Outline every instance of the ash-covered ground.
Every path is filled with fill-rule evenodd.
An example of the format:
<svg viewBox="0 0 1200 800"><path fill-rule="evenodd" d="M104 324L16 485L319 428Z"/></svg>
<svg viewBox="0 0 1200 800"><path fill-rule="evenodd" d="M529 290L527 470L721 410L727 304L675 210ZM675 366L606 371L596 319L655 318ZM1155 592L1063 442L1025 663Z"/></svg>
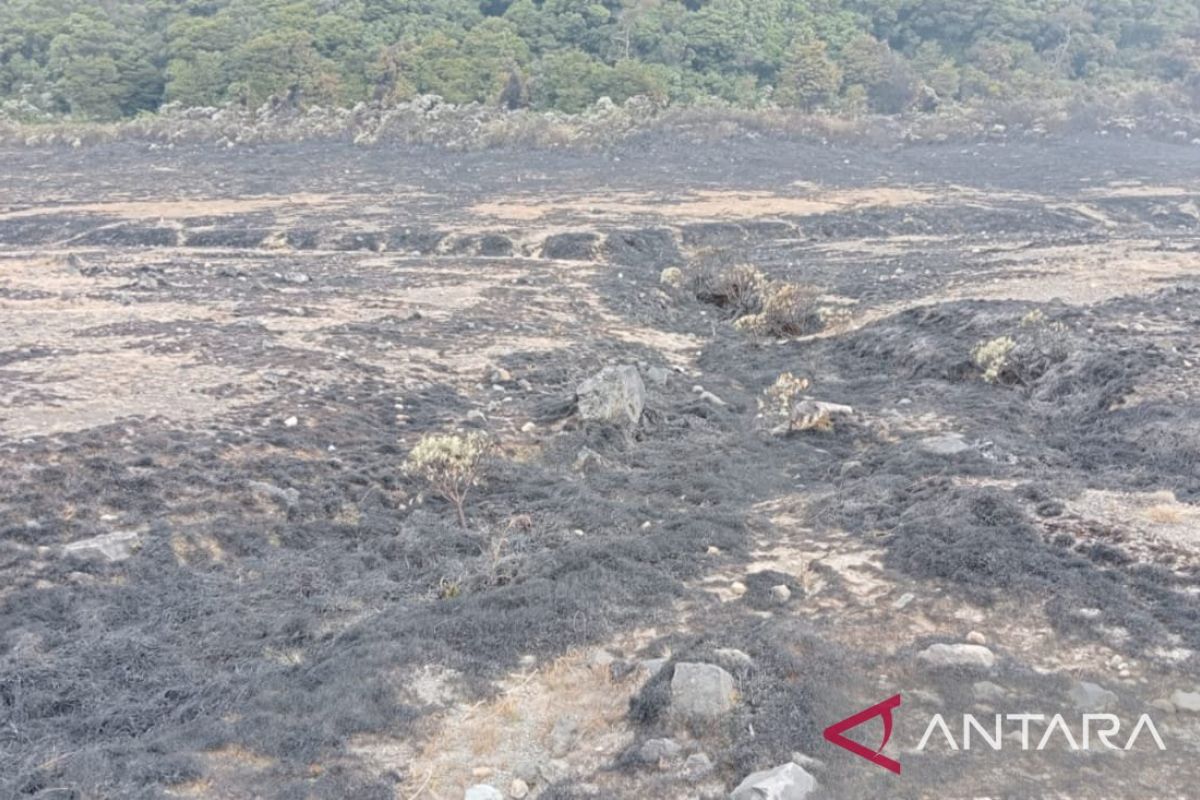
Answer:
<svg viewBox="0 0 1200 800"><path fill-rule="evenodd" d="M796 761L819 782L812 798L1191 797L1200 778L1200 379L1200 148L1112 138L851 149L762 138L717 141L646 135L604 152L442 152L322 143L222 150L119 145L0 153L0 798L461 798L468 786L488 784L507 797L722 798L750 773ZM816 287L823 325L807 335L753 336L733 326L730 309L660 282L663 269L751 264L771 279ZM1148 713L1166 749L1144 734L1131 750L1072 749L1061 735L1024 751L1007 726L1003 747L953 751L941 735L916 748L936 712L961 736L961 714L1063 714L1077 740L1082 713L1117 714L1124 743L1138 717ZM402 467L423 433L483 429L498 445L484 482L467 501L468 527ZM580 382L611 365L636 365L647 391L639 424L624 430L581 421L573 402ZM904 764L897 776L824 741L824 727L899 692L904 698L886 754ZM758 403L781 372L807 377L812 399L852 406L829 425L773 436ZM720 664L735 684L723 707L700 721L683 719L672 685L679 664ZM990 382L972 356L980 342L1029 338L1031 326L1055 340L1021 371ZM975 664L938 665L938 644L963 645ZM874 749L883 735L878 719L851 734Z"/></svg>

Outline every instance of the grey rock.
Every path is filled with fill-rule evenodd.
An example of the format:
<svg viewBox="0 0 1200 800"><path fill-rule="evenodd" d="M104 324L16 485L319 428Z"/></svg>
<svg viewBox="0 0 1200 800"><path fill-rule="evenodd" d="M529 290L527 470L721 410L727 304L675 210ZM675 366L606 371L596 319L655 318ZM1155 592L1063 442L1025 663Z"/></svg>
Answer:
<svg viewBox="0 0 1200 800"><path fill-rule="evenodd" d="M785 584L780 584L772 587L770 591L771 596L774 601L779 604L786 604L791 598L791 590Z"/></svg>
<svg viewBox="0 0 1200 800"><path fill-rule="evenodd" d="M604 460L599 454L587 447L583 447L578 452L573 465L574 470L580 472L591 472L602 468L604 464Z"/></svg>
<svg viewBox="0 0 1200 800"><path fill-rule="evenodd" d="M922 439L918 444L921 450L934 455L950 456L959 454L971 449L970 445L966 442L960 434L943 434Z"/></svg>
<svg viewBox="0 0 1200 800"><path fill-rule="evenodd" d="M726 402L712 392L706 390L699 393L699 398L715 406L722 407L727 406Z"/></svg>
<svg viewBox="0 0 1200 800"><path fill-rule="evenodd" d="M995 663L994 654L985 646L970 644L939 644L932 645L919 653L917 657L931 666L938 667L961 667L990 669Z"/></svg>
<svg viewBox="0 0 1200 800"><path fill-rule="evenodd" d="M581 383L576 390L579 415L585 420L633 427L640 420L645 401L645 387L636 367L628 365L606 367L597 374Z"/></svg>
<svg viewBox="0 0 1200 800"><path fill-rule="evenodd" d="M676 664L671 683L671 708L674 713L687 720L703 721L718 718L732 709L736 701L736 691L733 677L718 665L682 662Z"/></svg>
<svg viewBox="0 0 1200 800"><path fill-rule="evenodd" d="M529 795L529 786L525 781L519 778L514 778L510 785L509 796L515 800L521 800Z"/></svg>
<svg viewBox="0 0 1200 800"><path fill-rule="evenodd" d="M570 768L566 761L559 759L553 759L539 765L538 770L538 774L542 780L549 784L563 780L569 776L570 772Z"/></svg>
<svg viewBox="0 0 1200 800"><path fill-rule="evenodd" d="M500 791L489 785L483 784L480 784L469 787L464 794L464 800L504 800L504 796Z"/></svg>
<svg viewBox="0 0 1200 800"><path fill-rule="evenodd" d="M730 794L730 800L805 800L816 788L816 779L803 768L793 763L788 763L775 768L754 773L745 778Z"/></svg>
<svg viewBox="0 0 1200 800"><path fill-rule="evenodd" d="M1175 714L1178 710L1170 700L1164 698L1160 698L1150 702L1151 707L1168 714Z"/></svg>
<svg viewBox="0 0 1200 800"><path fill-rule="evenodd" d="M793 763L810 771L824 769L826 764L822 761L797 751L791 754L791 759Z"/></svg>
<svg viewBox="0 0 1200 800"><path fill-rule="evenodd" d="M1007 690L995 683L988 681L981 681L973 684L973 693L976 700L982 702L1001 702L1007 698Z"/></svg>
<svg viewBox="0 0 1200 800"><path fill-rule="evenodd" d="M305 273L297 271L294 271L283 274L283 280L289 283L301 285L309 283L311 280L310 276Z"/></svg>
<svg viewBox="0 0 1200 800"><path fill-rule="evenodd" d="M283 489L272 484L258 481L249 481L246 486L253 491L273 499L286 508L293 508L300 501L300 492L294 488Z"/></svg>
<svg viewBox="0 0 1200 800"><path fill-rule="evenodd" d="M1185 692L1181 690L1177 690L1170 696L1170 701L1177 711L1192 713L1200 713L1200 692Z"/></svg>
<svg viewBox="0 0 1200 800"><path fill-rule="evenodd" d="M63 545L62 550L64 554L86 557L100 557L110 562L116 562L125 560L132 556L140 544L140 534L135 531L118 531L97 536Z"/></svg>
<svg viewBox="0 0 1200 800"><path fill-rule="evenodd" d="M638 755L642 762L648 764L660 764L678 758L682 752L682 746L673 740L667 738L649 739L639 748Z"/></svg>
<svg viewBox="0 0 1200 800"><path fill-rule="evenodd" d="M707 777L714 771L714 766L710 758L704 753L694 753L688 757L684 763L682 770L683 777L687 780L692 781L697 781Z"/></svg>
<svg viewBox="0 0 1200 800"><path fill-rule="evenodd" d="M1080 681L1073 686L1069 693L1069 697L1078 710L1087 713L1103 712L1115 706L1118 699L1115 693L1102 687L1097 684L1085 681Z"/></svg>
<svg viewBox="0 0 1200 800"><path fill-rule="evenodd" d="M530 759L526 759L515 764L512 769L512 773L516 779L521 780L527 784L536 782L540 776L540 770L537 762Z"/></svg>
<svg viewBox="0 0 1200 800"><path fill-rule="evenodd" d="M646 379L651 385L661 388L665 386L668 382L670 373L667 368L655 366L657 367L650 367L645 371Z"/></svg>

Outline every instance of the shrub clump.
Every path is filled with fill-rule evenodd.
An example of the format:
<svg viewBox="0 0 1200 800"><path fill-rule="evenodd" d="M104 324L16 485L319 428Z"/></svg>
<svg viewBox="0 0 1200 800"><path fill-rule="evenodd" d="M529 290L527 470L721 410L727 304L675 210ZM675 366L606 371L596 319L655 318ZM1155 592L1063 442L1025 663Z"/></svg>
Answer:
<svg viewBox="0 0 1200 800"><path fill-rule="evenodd" d="M466 529L465 502L470 489L478 484L482 477L487 458L492 449L492 442L487 435L479 432L473 432L465 435L455 434L425 434L409 453L404 466L405 473L423 480L431 490L452 504L456 511L460 525Z"/></svg>
<svg viewBox="0 0 1200 800"><path fill-rule="evenodd" d="M739 330L757 337L772 337L800 335L818 330L823 326L823 317L817 304L819 294L814 287L783 282L773 282L766 283L759 291L760 312L744 315L735 320L734 326Z"/></svg>
<svg viewBox="0 0 1200 800"><path fill-rule="evenodd" d="M1002 336L976 344L972 352L972 361L982 372L983 379L990 383L1002 382L1002 378L1007 374L1010 366L1009 358L1017 343L1010 336Z"/></svg>
<svg viewBox="0 0 1200 800"><path fill-rule="evenodd" d="M1021 319L1018 330L1012 335L1005 335L981 342L972 350L972 361L981 371L983 379L990 383L1030 386L1056 365L1061 363L1069 357L1071 350L1068 328L1062 322L1048 322L1043 312L1035 309Z"/></svg>
<svg viewBox="0 0 1200 800"><path fill-rule="evenodd" d="M701 301L731 312L735 329L757 337L795 336L819 330L824 325L824 316L819 306L820 294L816 287L769 279L757 268L749 264L724 265L717 259L710 259L693 274L691 285L695 296Z"/></svg>
<svg viewBox="0 0 1200 800"><path fill-rule="evenodd" d="M760 411L766 416L785 419L789 418L794 404L810 386L810 382L807 378L795 376L792 372L788 371L781 374L772 385L763 391L763 395L758 402Z"/></svg>
<svg viewBox="0 0 1200 800"><path fill-rule="evenodd" d="M668 287L672 289L680 289L684 284L684 275L682 270L678 267L667 267L660 272L660 284Z"/></svg>
<svg viewBox="0 0 1200 800"><path fill-rule="evenodd" d="M759 312L763 303L762 293L768 282L762 272L752 265L740 264L725 268L715 265L708 265L698 271L693 281L695 295L701 301L729 311L738 317Z"/></svg>

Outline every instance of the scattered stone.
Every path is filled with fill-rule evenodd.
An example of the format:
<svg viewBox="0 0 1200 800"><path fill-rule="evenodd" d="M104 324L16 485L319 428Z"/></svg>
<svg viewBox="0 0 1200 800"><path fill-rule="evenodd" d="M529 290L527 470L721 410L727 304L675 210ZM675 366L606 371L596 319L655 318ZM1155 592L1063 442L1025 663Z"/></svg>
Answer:
<svg viewBox="0 0 1200 800"><path fill-rule="evenodd" d="M677 267L666 267L660 274L660 284L674 289L678 289L682 287L684 279L683 271Z"/></svg>
<svg viewBox="0 0 1200 800"><path fill-rule="evenodd" d="M733 673L743 673L749 671L753 665L753 660L747 653L735 648L718 648L713 652L716 658L721 667Z"/></svg>
<svg viewBox="0 0 1200 800"><path fill-rule="evenodd" d="M1177 711L1200 714L1200 692L1185 692L1181 690L1177 690L1170 696L1170 701Z"/></svg>
<svg viewBox="0 0 1200 800"><path fill-rule="evenodd" d="M668 738L648 739L639 750L639 757L642 762L648 764L662 765L677 758L682 752L682 746L673 740Z"/></svg>
<svg viewBox="0 0 1200 800"><path fill-rule="evenodd" d="M284 282L300 285L306 284L311 281L311 277L305 273L297 271L284 273L283 278Z"/></svg>
<svg viewBox="0 0 1200 800"><path fill-rule="evenodd" d="M247 487L256 493L261 494L275 501L285 508L290 509L297 505L300 499L300 491L291 487L284 489L269 483L257 481L251 481L247 483Z"/></svg>
<svg viewBox="0 0 1200 800"><path fill-rule="evenodd" d="M478 409L473 409L467 413L467 420L473 422L486 423L487 419L486 414L482 411Z"/></svg>
<svg viewBox="0 0 1200 800"><path fill-rule="evenodd" d="M739 581L733 581L730 585L730 591L737 596L741 596L745 594L747 590L745 584Z"/></svg>
<svg viewBox="0 0 1200 800"><path fill-rule="evenodd" d="M892 604L892 608L896 610L902 610L907 606L915 599L915 595L912 593L904 593Z"/></svg>
<svg viewBox="0 0 1200 800"><path fill-rule="evenodd" d="M660 388L666 385L669 379L669 370L663 367L656 366L650 367L645 371L646 379L650 384Z"/></svg>
<svg viewBox="0 0 1200 800"><path fill-rule="evenodd" d="M990 669L995 663L994 654L984 646L972 644L948 644L938 643L930 646L919 653L917 657L934 667L961 667Z"/></svg>
<svg viewBox="0 0 1200 800"><path fill-rule="evenodd" d="M596 375L583 382L575 389L579 414L585 420L620 425L636 425L640 419L645 401L645 387L635 366L627 365L605 367Z"/></svg>
<svg viewBox="0 0 1200 800"><path fill-rule="evenodd" d="M487 372L486 378L488 383L493 384L503 384L513 381L513 376L509 371L501 367L496 366L492 366Z"/></svg>
<svg viewBox="0 0 1200 800"><path fill-rule="evenodd" d="M911 690L906 693L916 704L939 708L944 707L944 702L940 695L935 692L928 690L919 689L917 690Z"/></svg>
<svg viewBox="0 0 1200 800"><path fill-rule="evenodd" d="M805 800L816 787L816 779L803 768L792 762L775 768L754 773L745 778L730 794L730 800Z"/></svg>
<svg viewBox="0 0 1200 800"><path fill-rule="evenodd" d="M504 800L504 796L500 791L489 785L485 784L478 784L467 789L464 796L464 800Z"/></svg>
<svg viewBox="0 0 1200 800"><path fill-rule="evenodd" d="M734 678L721 667L710 664L682 662L676 664L671 683L671 710L684 719L700 721L716 719L728 712L735 706L736 692Z"/></svg>
<svg viewBox="0 0 1200 800"><path fill-rule="evenodd" d="M968 643L980 645L985 645L987 641L985 636L980 632L976 631L972 631L967 634L966 639Z"/></svg>
<svg viewBox="0 0 1200 800"><path fill-rule="evenodd" d="M1077 709L1086 713L1103 712L1115 706L1118 699L1115 693L1091 682L1082 681L1077 683L1070 691L1069 696Z"/></svg>
<svg viewBox="0 0 1200 800"><path fill-rule="evenodd" d="M519 778L514 778L510 785L509 792L509 796L515 800L521 800L527 796L529 792L529 786L525 781Z"/></svg>
<svg viewBox="0 0 1200 800"><path fill-rule="evenodd" d="M521 432L526 433L530 433L535 431L537 427L535 423L531 421L524 423L521 428Z"/></svg>
<svg viewBox="0 0 1200 800"><path fill-rule="evenodd" d="M706 390L699 393L699 398L713 405L720 407L725 407L727 404L721 398L709 391Z"/></svg>
<svg viewBox="0 0 1200 800"><path fill-rule="evenodd" d="M1150 703L1150 706L1167 714L1175 714L1177 710L1175 705L1168 699L1161 698L1155 700Z"/></svg>
<svg viewBox="0 0 1200 800"><path fill-rule="evenodd" d="M493 774L493 770L491 767L483 766L472 768L472 776L478 778L485 778L489 777Z"/></svg>
<svg viewBox="0 0 1200 800"><path fill-rule="evenodd" d="M716 546L710 545L706 550L706 555L713 556L717 556L721 554L721 550Z"/></svg>
<svg viewBox="0 0 1200 800"><path fill-rule="evenodd" d="M552 784L565 779L569 776L570 772L569 764L561 759L552 759L538 766L538 774L542 780L549 784Z"/></svg>
<svg viewBox="0 0 1200 800"><path fill-rule="evenodd" d="M283 423L285 427L294 427L298 425L300 420L295 416L291 416L285 419Z"/></svg>
<svg viewBox="0 0 1200 800"><path fill-rule="evenodd" d="M924 438L918 442L919 449L931 454L943 456L952 456L962 453L971 449L961 434L951 433Z"/></svg>
<svg viewBox="0 0 1200 800"><path fill-rule="evenodd" d="M973 684L973 691L976 701L994 703L1001 702L1007 698L1007 691L999 685L989 681L981 681Z"/></svg>
<svg viewBox="0 0 1200 800"><path fill-rule="evenodd" d="M800 752L796 751L791 754L791 761L797 765L810 771L824 769L825 765L823 761L812 757Z"/></svg>
<svg viewBox="0 0 1200 800"><path fill-rule="evenodd" d="M604 458L588 447L584 447L579 450L573 465L573 469L578 472L593 472L603 467L605 463Z"/></svg>
<svg viewBox="0 0 1200 800"><path fill-rule="evenodd" d="M786 604L791 598L791 591L785 584L779 584L772 587L770 591L771 596L774 601L779 604Z"/></svg>
<svg viewBox="0 0 1200 800"><path fill-rule="evenodd" d="M110 562L117 562L125 560L132 556L140 544L140 534L135 531L119 531L93 537L63 545L62 550L65 555L72 555L84 557L102 557Z"/></svg>
<svg viewBox="0 0 1200 800"><path fill-rule="evenodd" d="M687 758L683 766L682 773L685 779L691 781L696 781L704 779L714 771L714 767L710 758L704 753L694 753Z"/></svg>

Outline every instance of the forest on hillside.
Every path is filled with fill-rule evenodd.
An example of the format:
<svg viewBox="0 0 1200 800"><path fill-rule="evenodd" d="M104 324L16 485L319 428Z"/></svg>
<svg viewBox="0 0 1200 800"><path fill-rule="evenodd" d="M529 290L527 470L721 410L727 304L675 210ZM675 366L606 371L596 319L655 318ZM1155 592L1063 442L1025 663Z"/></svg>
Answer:
<svg viewBox="0 0 1200 800"><path fill-rule="evenodd" d="M0 0L0 115L19 120L52 114L99 120L133 117L173 102L184 106L259 105L273 97L300 106L400 102L420 94L436 94L451 102L578 112L605 95L617 102L642 94L664 103L689 104L713 98L749 108L767 105L844 113L929 110L945 103L1073 97L1086 92L1154 92L1194 107L1200 104L1200 0L99 0Z"/></svg>

